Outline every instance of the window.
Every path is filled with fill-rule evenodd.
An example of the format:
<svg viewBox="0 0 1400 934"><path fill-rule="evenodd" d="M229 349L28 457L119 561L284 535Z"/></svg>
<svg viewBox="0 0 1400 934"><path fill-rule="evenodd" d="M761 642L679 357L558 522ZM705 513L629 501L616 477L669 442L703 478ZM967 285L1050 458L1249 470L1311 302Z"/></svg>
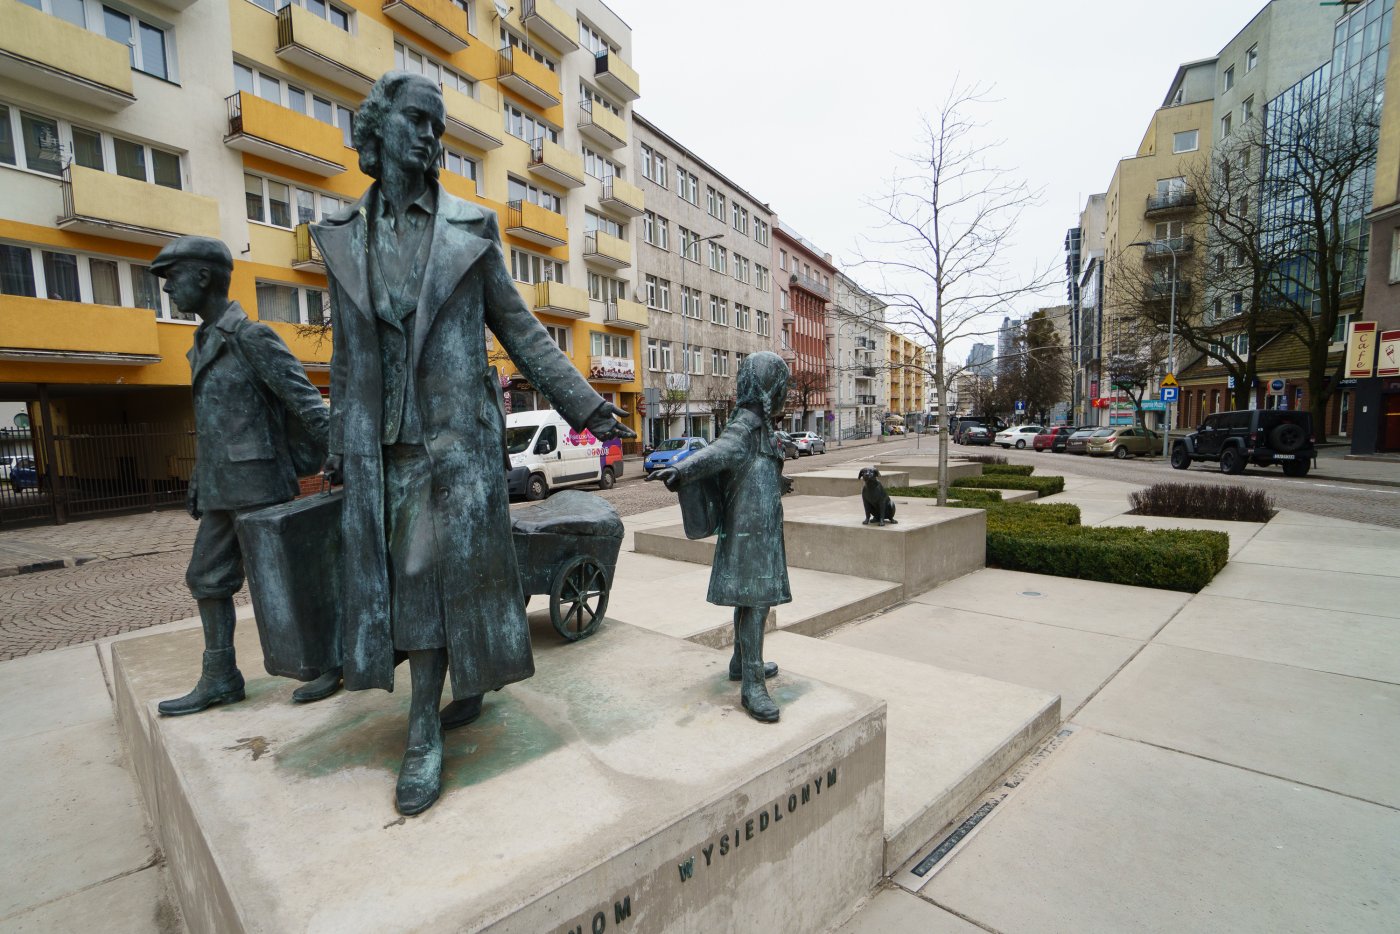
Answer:
<svg viewBox="0 0 1400 934"><path fill-rule="evenodd" d="M506 132L532 145L541 138L546 138L553 142L558 143L558 130L508 102L503 102L504 127Z"/></svg>
<svg viewBox="0 0 1400 934"><path fill-rule="evenodd" d="M648 179L652 179L654 168L654 151L647 144L640 144L641 160L641 173L644 178Z"/></svg>
<svg viewBox="0 0 1400 934"><path fill-rule="evenodd" d="M1199 130L1192 129L1175 133L1173 137L1173 153L1182 153L1196 151L1198 147Z"/></svg>
<svg viewBox="0 0 1400 934"><path fill-rule="evenodd" d="M595 55L611 51L618 52L617 47L611 43L598 31L580 18L579 22L580 44L591 53Z"/></svg>
<svg viewBox="0 0 1400 934"><path fill-rule="evenodd" d="M681 252L684 258L697 263L700 262L700 252L698 235L684 227L678 225Z"/></svg>
<svg viewBox="0 0 1400 934"><path fill-rule="evenodd" d="M668 173L668 166L667 159L659 153L654 153L653 158L653 170L652 179L663 188L669 188Z"/></svg>
<svg viewBox="0 0 1400 934"><path fill-rule="evenodd" d="M1259 57L1257 44L1248 49L1245 54L1246 70L1247 73L1251 71L1257 66Z"/></svg>
<svg viewBox="0 0 1400 934"><path fill-rule="evenodd" d="M738 281L748 283L750 276L750 262L748 258L740 256L736 253L733 259L733 276Z"/></svg>
<svg viewBox="0 0 1400 934"><path fill-rule="evenodd" d="M722 221L726 221L726 199L724 195L712 187L707 187L707 212L712 216Z"/></svg>
<svg viewBox="0 0 1400 934"><path fill-rule="evenodd" d="M571 328L564 326L546 325L545 329L551 340L566 354L570 354L570 344Z"/></svg>
<svg viewBox="0 0 1400 934"><path fill-rule="evenodd" d="M558 195L518 179L513 176L508 176L508 202L529 202L552 212L562 214L563 199Z"/></svg>
<svg viewBox="0 0 1400 934"><path fill-rule="evenodd" d="M590 336L590 351L593 356L606 356L626 358L631 358L631 337L595 331L591 331Z"/></svg>
<svg viewBox="0 0 1400 934"><path fill-rule="evenodd" d="M1390 256L1389 283L1394 284L1400 281L1400 227L1392 229L1392 242Z"/></svg>
<svg viewBox="0 0 1400 934"><path fill-rule="evenodd" d="M767 267L761 265L755 264L754 269L754 279L753 283L761 292L768 292L770 288L770 275Z"/></svg>
<svg viewBox="0 0 1400 934"><path fill-rule="evenodd" d="M1233 64L1224 71L1224 90L1228 91L1233 88L1235 81L1235 69Z"/></svg>
<svg viewBox="0 0 1400 934"><path fill-rule="evenodd" d="M647 338L647 366L649 371L656 372L662 369L661 365L660 344L659 340L655 338Z"/></svg>
<svg viewBox="0 0 1400 934"><path fill-rule="evenodd" d="M153 310L161 320L196 321L195 316L175 310L161 290L161 282L151 274L148 267L124 260L23 245L0 243L0 294L111 306L142 307Z"/></svg>
<svg viewBox="0 0 1400 934"><path fill-rule="evenodd" d="M1165 199L1171 197L1179 196L1185 193L1186 189L1186 182L1185 177L1178 176L1170 178L1160 179L1157 182L1157 197Z"/></svg>
<svg viewBox="0 0 1400 934"><path fill-rule="evenodd" d="M308 115L324 123L341 129L344 146L352 147L352 125L354 113L351 109L236 61L233 65L236 90L257 95L295 111Z"/></svg>
<svg viewBox="0 0 1400 934"><path fill-rule="evenodd" d="M583 147L582 151L584 158L584 167L587 174L600 180L606 180L614 177L622 178L622 168L609 159L595 152L587 147Z"/></svg>
<svg viewBox="0 0 1400 934"><path fill-rule="evenodd" d="M658 216L653 211L645 211L643 215L643 233L644 241L663 250L669 250L669 222L667 218Z"/></svg>
<svg viewBox="0 0 1400 934"><path fill-rule="evenodd" d="M512 275L515 280L523 283L556 282L564 283L564 267L562 262L515 248L511 248L511 261Z"/></svg>
<svg viewBox="0 0 1400 934"><path fill-rule="evenodd" d="M1158 241L1168 241L1178 239L1182 237L1184 229L1184 222L1177 220L1178 221L1161 222L1155 223L1155 239Z"/></svg>
<svg viewBox="0 0 1400 934"><path fill-rule="evenodd" d="M1239 217L1244 218L1248 216L1249 206L1249 202L1248 195L1241 195L1237 201L1237 213Z"/></svg>
<svg viewBox="0 0 1400 934"><path fill-rule="evenodd" d="M101 9L100 33L128 48L131 67L159 78L173 80L172 51L168 45L166 28L126 10L103 5ZM46 0L51 7L48 12L95 32L99 31L96 17L89 18L81 8L83 4L74 0ZM32 6L41 7L35 0L26 0Z"/></svg>
<svg viewBox="0 0 1400 934"><path fill-rule="evenodd" d="M748 234L749 228L749 214L747 209L742 207L737 203L733 203L732 208L732 225L735 230L746 235Z"/></svg>
<svg viewBox="0 0 1400 934"><path fill-rule="evenodd" d="M400 42L394 42L395 68L426 77L435 84L439 84L464 94L469 97L475 97L475 81L463 74Z"/></svg>
<svg viewBox="0 0 1400 934"><path fill-rule="evenodd" d="M666 311L670 311L670 281L649 273L645 278L646 302L649 308Z"/></svg>
<svg viewBox="0 0 1400 934"><path fill-rule="evenodd" d="M84 167L113 172L136 180L178 189L183 187L182 159L177 153L72 124L67 121L24 111L0 103L0 162L51 175L61 175L66 154L71 152L73 161Z"/></svg>
<svg viewBox="0 0 1400 934"><path fill-rule="evenodd" d="M780 269L786 271L788 268L788 254L786 250L780 250L780 260L779 258Z"/></svg>
<svg viewBox="0 0 1400 934"><path fill-rule="evenodd" d="M1243 101L1241 108L1241 119L1242 123L1247 123L1253 118L1254 108L1254 98L1251 96Z"/></svg>
<svg viewBox="0 0 1400 934"><path fill-rule="evenodd" d="M693 347L687 347L685 350L687 372L693 375L704 375L703 354L703 348Z"/></svg>
<svg viewBox="0 0 1400 934"><path fill-rule="evenodd" d="M479 185L480 173L480 163L475 159L450 149L444 148L442 152L442 167L448 171L471 180Z"/></svg>
<svg viewBox="0 0 1400 934"><path fill-rule="evenodd" d="M708 241L709 251L709 269L723 274L727 274L727 250L713 240Z"/></svg>
<svg viewBox="0 0 1400 934"><path fill-rule="evenodd" d="M548 68L552 72L557 71L557 63L518 35L504 28L500 29L500 37L503 50L508 48L516 50Z"/></svg>
<svg viewBox="0 0 1400 934"><path fill-rule="evenodd" d="M771 312L760 309L755 311L756 329L756 334L762 337L771 336Z"/></svg>
<svg viewBox="0 0 1400 934"><path fill-rule="evenodd" d="M698 207L698 180L697 176L683 169L678 168L677 172L678 182L678 194L685 200Z"/></svg>
<svg viewBox="0 0 1400 934"><path fill-rule="evenodd" d="M700 320L701 314L701 295L700 290L682 286L682 313L684 317Z"/></svg>
<svg viewBox="0 0 1400 934"><path fill-rule="evenodd" d="M585 209L585 232L592 232L599 231L622 240L626 238L626 231L625 226L614 220L597 213L589 209Z"/></svg>
<svg viewBox="0 0 1400 934"><path fill-rule="evenodd" d="M752 330L752 309L748 306L737 303L734 304L734 327L739 330L746 331Z"/></svg>
<svg viewBox="0 0 1400 934"><path fill-rule="evenodd" d="M622 117L622 111L620 107L580 79L580 100L584 110L590 113L594 107L601 107L618 117Z"/></svg>
<svg viewBox="0 0 1400 934"><path fill-rule="evenodd" d="M1220 125L1220 134L1222 139L1230 135L1232 128L1232 114L1227 113L1221 118Z"/></svg>
<svg viewBox="0 0 1400 934"><path fill-rule="evenodd" d="M614 303L620 300L625 300L628 293L628 283L622 280L606 276L590 271L588 275L588 289L591 300L607 303Z"/></svg>
<svg viewBox="0 0 1400 934"><path fill-rule="evenodd" d="M710 322L717 325L728 326L728 300L711 294L709 303L710 307Z"/></svg>
<svg viewBox="0 0 1400 934"><path fill-rule="evenodd" d="M790 310L789 293L787 290L780 290L780 310L786 312Z"/></svg>
<svg viewBox="0 0 1400 934"><path fill-rule="evenodd" d="M315 222L342 209L346 204L342 199L253 174L245 172L245 215L247 220L285 228L290 228L298 224Z"/></svg>
<svg viewBox="0 0 1400 934"><path fill-rule="evenodd" d="M711 349L711 375L722 375L721 357L725 357L724 362L723 370L727 372L728 354L722 354L719 349Z"/></svg>
<svg viewBox="0 0 1400 934"><path fill-rule="evenodd" d="M753 235L755 240L762 245L769 245L769 238L770 228L767 222L755 218L753 222Z"/></svg>

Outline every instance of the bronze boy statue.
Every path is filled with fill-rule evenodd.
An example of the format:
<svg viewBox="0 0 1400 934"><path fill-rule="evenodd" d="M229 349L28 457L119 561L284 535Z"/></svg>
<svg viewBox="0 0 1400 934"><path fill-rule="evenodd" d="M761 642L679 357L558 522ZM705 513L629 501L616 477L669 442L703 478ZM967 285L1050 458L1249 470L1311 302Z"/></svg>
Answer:
<svg viewBox="0 0 1400 934"><path fill-rule="evenodd" d="M784 549L782 495L788 482L782 475L783 450L771 424L781 410L787 393L789 369L780 356L765 350L748 356L739 368L737 379L737 407L717 441L676 466L653 471L646 480L661 480L673 491L709 478L718 501L718 537L707 599L713 604L734 607L735 649L730 664L730 680L742 680L741 702L752 718L764 722L777 722L781 712L766 690L765 678L776 674L777 666L765 665L761 652L769 607L791 601Z"/></svg>

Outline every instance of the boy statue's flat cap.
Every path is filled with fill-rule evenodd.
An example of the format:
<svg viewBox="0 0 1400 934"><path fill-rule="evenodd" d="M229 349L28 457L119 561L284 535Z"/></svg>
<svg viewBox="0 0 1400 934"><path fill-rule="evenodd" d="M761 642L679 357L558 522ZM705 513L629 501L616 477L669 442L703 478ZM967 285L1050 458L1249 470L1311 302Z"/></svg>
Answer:
<svg viewBox="0 0 1400 934"><path fill-rule="evenodd" d="M228 247L220 240L198 236L183 236L174 240L162 249L151 264L150 269L155 276L165 277L175 264L184 261L191 261L209 264L231 272L233 268L233 261Z"/></svg>

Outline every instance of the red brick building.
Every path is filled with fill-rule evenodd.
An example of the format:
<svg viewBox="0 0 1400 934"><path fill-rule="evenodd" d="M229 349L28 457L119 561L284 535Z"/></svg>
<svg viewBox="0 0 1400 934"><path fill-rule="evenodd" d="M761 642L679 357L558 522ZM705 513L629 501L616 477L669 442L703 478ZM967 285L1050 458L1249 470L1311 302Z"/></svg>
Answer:
<svg viewBox="0 0 1400 934"><path fill-rule="evenodd" d="M827 370L827 307L834 297L833 289L838 272L830 257L791 229L775 222L773 237L775 276L775 315L781 326L777 342L779 351L792 369L793 376L784 425L789 430L828 433L828 391L831 384Z"/></svg>

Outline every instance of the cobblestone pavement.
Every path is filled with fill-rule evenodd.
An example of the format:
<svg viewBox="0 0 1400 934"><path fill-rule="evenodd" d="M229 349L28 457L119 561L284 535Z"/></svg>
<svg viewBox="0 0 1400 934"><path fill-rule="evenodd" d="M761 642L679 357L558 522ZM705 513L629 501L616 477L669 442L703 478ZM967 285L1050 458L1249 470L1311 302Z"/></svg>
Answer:
<svg viewBox="0 0 1400 934"><path fill-rule="evenodd" d="M81 566L0 578L0 661L186 618L195 614L195 606L183 584L183 573L197 524L176 510L0 533L0 551L8 542L93 558ZM1249 471L1238 477L1223 476L1214 467L1194 467L1188 472L1173 471L1159 460L1118 460L997 450L1011 461L1034 464L1040 473L1065 473L1144 484L1169 480L1250 486L1272 493L1280 507L1382 526L1400 527L1400 488L1357 485L1311 479L1286 479L1276 471ZM676 497L659 484L643 482L639 463L629 462L626 475L613 490L601 494L625 516L673 504ZM850 445L787 466L789 471L827 468L877 455L936 452L936 445L929 438L873 444ZM954 454L988 453L988 449L953 447ZM248 602L245 590L238 602Z"/></svg>

